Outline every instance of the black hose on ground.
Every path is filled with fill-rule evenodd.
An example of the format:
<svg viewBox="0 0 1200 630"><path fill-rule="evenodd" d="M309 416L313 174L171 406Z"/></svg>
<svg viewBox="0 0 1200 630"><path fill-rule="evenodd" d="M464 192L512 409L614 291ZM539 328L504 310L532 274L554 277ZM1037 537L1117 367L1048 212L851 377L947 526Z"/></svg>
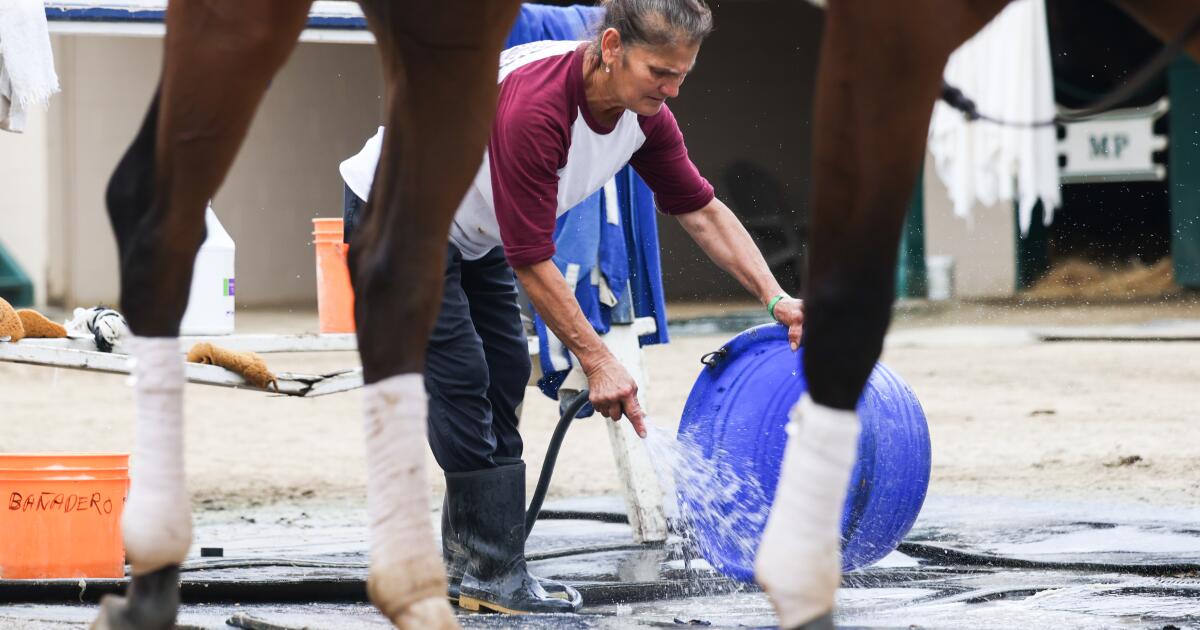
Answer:
<svg viewBox="0 0 1200 630"><path fill-rule="evenodd" d="M559 451L568 429L571 423L589 400L589 390L583 389L563 404L561 417L552 435L538 481L526 512L526 537L531 532L539 516L554 469Z"/></svg>

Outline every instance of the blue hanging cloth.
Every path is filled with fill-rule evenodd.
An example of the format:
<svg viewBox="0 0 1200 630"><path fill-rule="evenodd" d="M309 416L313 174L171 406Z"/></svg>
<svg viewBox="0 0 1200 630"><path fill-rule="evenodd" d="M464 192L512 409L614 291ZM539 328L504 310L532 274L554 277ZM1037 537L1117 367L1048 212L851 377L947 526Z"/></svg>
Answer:
<svg viewBox="0 0 1200 630"><path fill-rule="evenodd" d="M657 332L639 337L641 345L669 342L662 282L655 208L651 191L631 167L626 166L614 177L614 182L587 198L558 219L555 232L556 252L552 260L571 286L585 316L598 333L605 334L613 323L631 323L634 317L653 317L657 324ZM524 4L505 47L543 40L586 40L603 16L603 8L584 6L560 7ZM553 399L558 399L558 389L572 366L572 359L535 310L534 321L539 341L539 361L544 375L537 383L542 392Z"/></svg>
<svg viewBox="0 0 1200 630"><path fill-rule="evenodd" d="M594 25L599 23L603 16L603 9L599 7L581 6L560 7L532 4L524 4L506 43L506 48L536 41L553 40L582 40L589 36Z"/></svg>
<svg viewBox="0 0 1200 630"><path fill-rule="evenodd" d="M627 246L626 257L629 274L630 298L635 317L650 317L656 321L656 332L638 337L641 346L669 343L668 326L662 277L656 208L651 190L630 165L621 170L616 179L618 197L623 200L621 205L624 237Z"/></svg>

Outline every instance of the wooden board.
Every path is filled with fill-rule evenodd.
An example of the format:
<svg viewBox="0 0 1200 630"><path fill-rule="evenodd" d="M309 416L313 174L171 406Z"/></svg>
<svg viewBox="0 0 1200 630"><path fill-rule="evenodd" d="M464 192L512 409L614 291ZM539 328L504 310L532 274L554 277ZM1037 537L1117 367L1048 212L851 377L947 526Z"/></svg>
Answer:
<svg viewBox="0 0 1200 630"><path fill-rule="evenodd" d="M361 369L356 368L315 375L289 372L277 373L279 389L262 389L250 385L238 374L217 366L189 363L184 366L188 382L202 384L247 389L294 396L318 396L356 388L362 385ZM0 361L72 369L96 371L115 374L130 374L129 355L76 349L68 344L50 345L39 343L0 343ZM49 340L30 340L42 342Z"/></svg>

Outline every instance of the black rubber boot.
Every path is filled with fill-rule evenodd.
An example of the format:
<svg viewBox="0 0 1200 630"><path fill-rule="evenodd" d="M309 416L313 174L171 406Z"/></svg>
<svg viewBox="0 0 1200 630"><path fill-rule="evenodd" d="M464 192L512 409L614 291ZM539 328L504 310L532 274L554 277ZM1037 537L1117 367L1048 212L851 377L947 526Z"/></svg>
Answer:
<svg viewBox="0 0 1200 630"><path fill-rule="evenodd" d="M540 581L529 573L524 554L525 530L525 464L517 463L466 473L451 473L446 475L449 522L468 559L467 567L460 583L458 605L467 610L488 610L508 614L577 612L582 603L556 597L547 592Z"/></svg>
<svg viewBox="0 0 1200 630"><path fill-rule="evenodd" d="M443 502L441 517L441 538L443 559L448 581L448 598L453 604L458 604L460 586L467 564L465 551L455 532L451 523L449 503L449 488Z"/></svg>
<svg viewBox="0 0 1200 630"><path fill-rule="evenodd" d="M441 518L441 535L443 558L448 580L448 598L454 605L458 603L460 587L467 565L466 552L453 528L448 501L449 489L443 502ZM577 611L582 605L582 596L576 589L566 584L538 576L533 576L550 596L569 601ZM519 458L511 458L495 457L496 462L501 465L524 464Z"/></svg>
<svg viewBox="0 0 1200 630"><path fill-rule="evenodd" d="M124 597L109 595L103 598L100 605L100 613L92 625L92 630L149 630L174 628L180 600L179 589L179 567L172 565L151 573L133 577Z"/></svg>

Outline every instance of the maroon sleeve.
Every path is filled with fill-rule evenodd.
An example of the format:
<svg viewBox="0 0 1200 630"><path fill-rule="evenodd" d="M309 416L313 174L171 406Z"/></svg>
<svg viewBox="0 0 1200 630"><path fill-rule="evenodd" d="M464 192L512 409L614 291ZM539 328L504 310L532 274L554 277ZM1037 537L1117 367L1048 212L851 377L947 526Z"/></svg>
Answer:
<svg viewBox="0 0 1200 630"><path fill-rule="evenodd" d="M695 211L707 205L714 197L713 187L701 174L689 158L682 134L674 116L665 104L656 116L639 118L647 141L631 157L630 163L654 193L659 210L667 214L682 214Z"/></svg>
<svg viewBox="0 0 1200 630"><path fill-rule="evenodd" d="M489 161L494 207L506 258L512 267L525 266L549 259L556 253L553 238L557 215L558 172L565 162L569 139L563 126L557 123L560 114L547 104L519 96L522 90L510 89L502 91L489 143Z"/></svg>

